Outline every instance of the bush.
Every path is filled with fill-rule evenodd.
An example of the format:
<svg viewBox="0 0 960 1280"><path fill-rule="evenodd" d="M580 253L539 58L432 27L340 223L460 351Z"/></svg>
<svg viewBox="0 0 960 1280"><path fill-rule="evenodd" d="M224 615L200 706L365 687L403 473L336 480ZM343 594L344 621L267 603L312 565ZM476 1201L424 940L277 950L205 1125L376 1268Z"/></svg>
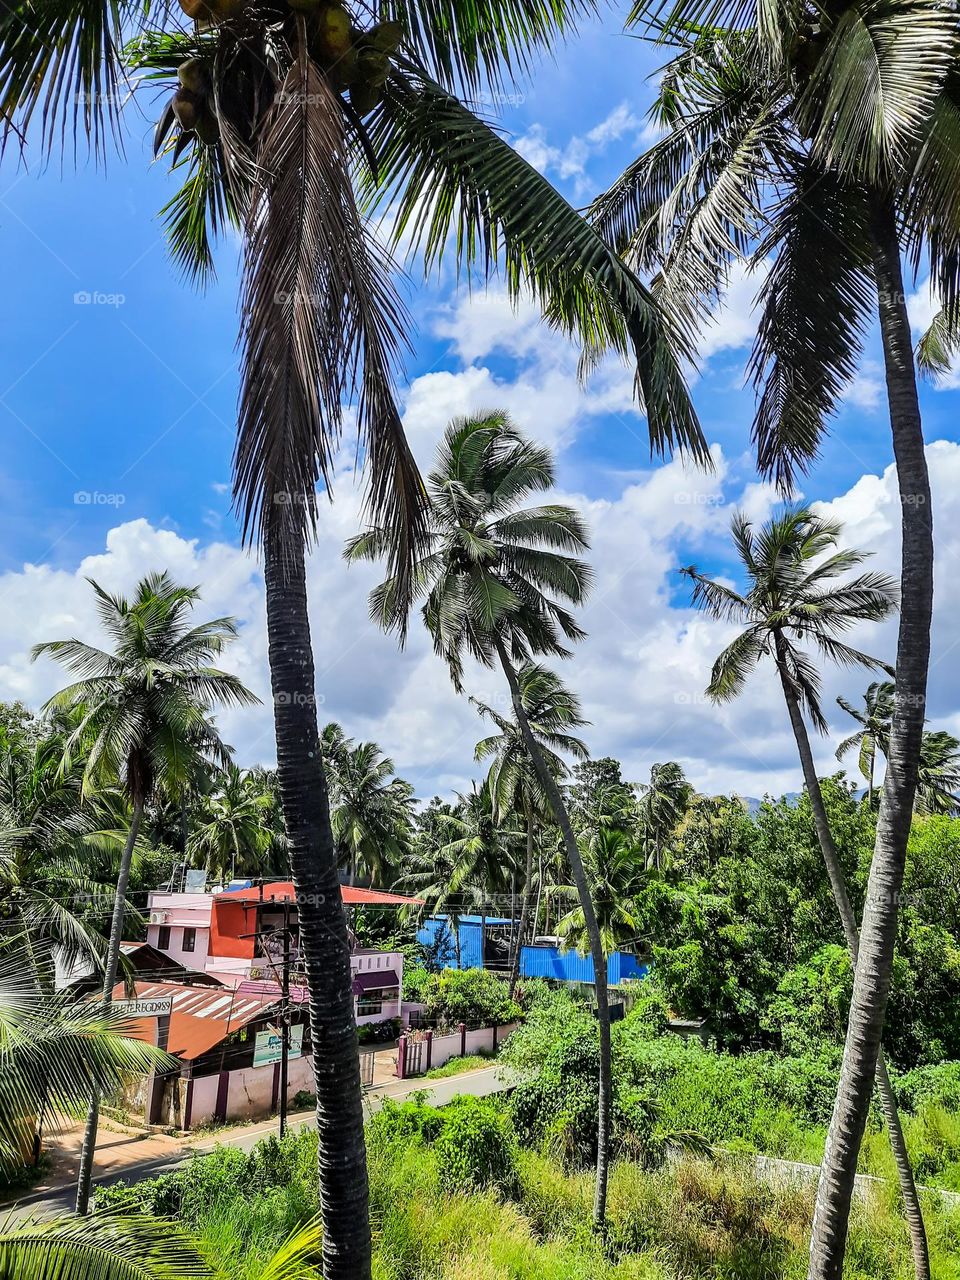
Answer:
<svg viewBox="0 0 960 1280"><path fill-rule="evenodd" d="M446 1192L460 1192L494 1187L507 1195L513 1194L517 1185L517 1141L509 1118L495 1102L487 1098L461 1097L444 1108L442 1125L434 1145L440 1185Z"/></svg>
<svg viewBox="0 0 960 1280"><path fill-rule="evenodd" d="M383 1148L397 1142L407 1143L414 1141L432 1142L438 1135L444 1122L441 1109L423 1103L424 1092L420 1092L408 1101L398 1102L384 1097L381 1109L366 1123L367 1146L374 1148Z"/></svg>
<svg viewBox="0 0 960 1280"><path fill-rule="evenodd" d="M939 1064L916 1068L901 1075L895 1080L895 1089L900 1105L912 1111L918 1111L924 1102L933 1102L953 1111L960 1112L960 1061L948 1061Z"/></svg>
<svg viewBox="0 0 960 1280"><path fill-rule="evenodd" d="M548 988L530 1009L524 1022L510 1037L501 1051L501 1061L525 1074L539 1070L547 1059L565 1044L572 1043L582 1035L596 1035L596 1021L582 1001L575 999L566 988Z"/></svg>
<svg viewBox="0 0 960 1280"><path fill-rule="evenodd" d="M402 1020L398 1017L382 1019L378 1022L361 1024L357 1029L358 1041L360 1045L371 1043L387 1043L398 1038L402 1029Z"/></svg>
<svg viewBox="0 0 960 1280"><path fill-rule="evenodd" d="M432 975L425 970L415 970L404 978L404 999L426 1004L425 1017L437 1027L456 1027L460 1022L480 1026L502 1025L518 1020L522 1015L521 1006L514 1000L509 999L507 983L495 974L482 969L458 970L449 969Z"/></svg>
<svg viewBox="0 0 960 1280"><path fill-rule="evenodd" d="M130 1185L122 1182L96 1191L95 1204L97 1212L132 1213L141 1212L160 1217L176 1217L190 1229L194 1229L218 1205L227 1206L239 1199L252 1202L269 1191L294 1189L308 1201L316 1202L316 1134L302 1128L289 1131L282 1140L272 1135L259 1143L248 1153L219 1145L209 1154L192 1156L184 1166L171 1173Z"/></svg>

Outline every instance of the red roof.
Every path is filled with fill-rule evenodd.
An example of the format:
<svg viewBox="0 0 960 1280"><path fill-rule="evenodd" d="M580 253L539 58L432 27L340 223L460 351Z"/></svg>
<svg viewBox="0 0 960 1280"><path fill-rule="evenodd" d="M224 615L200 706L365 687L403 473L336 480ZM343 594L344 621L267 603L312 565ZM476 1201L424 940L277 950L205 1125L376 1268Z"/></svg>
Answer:
<svg viewBox="0 0 960 1280"><path fill-rule="evenodd" d="M254 903L261 901L296 901L296 892L293 882L283 882L264 883L261 897L260 887L231 891L225 891L216 895L217 899L224 899L235 902ZM373 905L418 906L424 904L421 899L377 890L345 885L341 885L341 894L343 902L348 905Z"/></svg>
<svg viewBox="0 0 960 1280"><path fill-rule="evenodd" d="M275 994L186 985L182 984L138 981L135 985L135 997L152 999L171 998L173 1003L168 1042L169 1052L185 1060L196 1060L233 1031L264 1016L278 1002ZM157 1018L147 1019L130 1019L125 1028L127 1035L150 1043L156 1043ZM119 982L112 993L115 1000L127 998L126 986Z"/></svg>
<svg viewBox="0 0 960 1280"><path fill-rule="evenodd" d="M422 899L371 889L344 885L341 889L342 898L345 904L399 905L423 905Z"/></svg>

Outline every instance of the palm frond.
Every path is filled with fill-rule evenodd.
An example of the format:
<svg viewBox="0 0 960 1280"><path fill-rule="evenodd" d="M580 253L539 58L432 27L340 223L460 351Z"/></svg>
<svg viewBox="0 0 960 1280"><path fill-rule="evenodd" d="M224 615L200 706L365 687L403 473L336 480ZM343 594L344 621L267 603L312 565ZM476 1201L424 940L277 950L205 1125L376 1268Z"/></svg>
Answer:
<svg viewBox="0 0 960 1280"><path fill-rule="evenodd" d="M680 360L686 353L681 336L634 273L627 269L602 239L505 139L436 83L411 71L391 77L382 106L370 122L371 142L380 161L378 180L370 185L369 209L393 203L395 241L406 235L429 269L445 253L454 253L459 270L489 276L499 267L512 298L531 292L552 324L578 339L590 351L614 350L635 363L639 399L647 416L652 448L658 452L684 449L706 467L710 456L681 374Z"/></svg>
<svg viewBox="0 0 960 1280"><path fill-rule="evenodd" d="M326 77L304 52L291 67L274 105L259 155L260 174L248 217L243 311L245 347L234 491L246 536L275 538L278 551L311 536L316 526L316 484L331 485L334 452L341 433L343 403L356 391L358 424L369 467L368 511L375 522L391 529L391 563L403 596L423 534L423 490L393 396L391 372L401 351L404 317L382 257L359 216L350 179L350 160L342 113ZM405 609L395 619L402 628Z"/></svg>
<svg viewBox="0 0 960 1280"><path fill-rule="evenodd" d="M800 473L817 457L820 440L846 386L856 373L864 329L875 302L867 214L859 195L836 176L801 160L790 191L772 217L773 230L755 252L758 260L774 254L774 263L760 296L761 317L749 369L760 396L753 429L759 470L788 492Z"/></svg>

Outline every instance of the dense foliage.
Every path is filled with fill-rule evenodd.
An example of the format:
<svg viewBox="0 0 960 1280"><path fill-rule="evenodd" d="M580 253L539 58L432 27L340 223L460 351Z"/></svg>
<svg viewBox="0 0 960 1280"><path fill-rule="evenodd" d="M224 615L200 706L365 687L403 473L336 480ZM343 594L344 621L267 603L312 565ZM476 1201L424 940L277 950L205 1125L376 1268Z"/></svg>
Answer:
<svg viewBox="0 0 960 1280"><path fill-rule="evenodd" d="M650 1171L627 1159L616 1163L612 1174L608 1229L605 1241L590 1235L590 1176L565 1169L548 1155L516 1143L508 1117L490 1100L463 1099L448 1112L414 1102L390 1104L367 1126L376 1275L383 1280L495 1280L668 1280L735 1276L740 1280L793 1280L802 1261L810 1210L810 1190L760 1183L741 1163L684 1160ZM248 1154L231 1149L191 1160L182 1170L132 1187L119 1186L98 1193L97 1211L171 1213L198 1235L202 1249L237 1280L255 1280L280 1243L315 1211L315 1134L297 1130L282 1141L268 1139ZM904 1230L891 1196L878 1192L855 1203L849 1257L856 1280L908 1280L912 1270ZM931 1201L928 1220L936 1275L953 1279L960 1230L957 1208ZM451 1163L449 1145L452 1134L464 1135L464 1154Z"/></svg>

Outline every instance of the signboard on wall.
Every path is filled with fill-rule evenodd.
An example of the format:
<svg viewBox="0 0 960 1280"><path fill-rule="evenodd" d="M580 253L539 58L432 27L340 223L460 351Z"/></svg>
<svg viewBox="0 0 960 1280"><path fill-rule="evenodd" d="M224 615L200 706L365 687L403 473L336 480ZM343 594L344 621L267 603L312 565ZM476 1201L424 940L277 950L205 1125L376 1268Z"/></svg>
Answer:
<svg viewBox="0 0 960 1280"><path fill-rule="evenodd" d="M257 1033L255 1040L253 1063L254 1067L270 1065L281 1061L282 1049L282 1036L279 1028L268 1028ZM303 1042L304 1024L296 1024L289 1027L289 1059L301 1057L303 1053Z"/></svg>
<svg viewBox="0 0 960 1280"><path fill-rule="evenodd" d="M151 999L147 998L114 1000L111 1006L111 1011L116 1014L132 1018L169 1017L172 1011L172 997Z"/></svg>

